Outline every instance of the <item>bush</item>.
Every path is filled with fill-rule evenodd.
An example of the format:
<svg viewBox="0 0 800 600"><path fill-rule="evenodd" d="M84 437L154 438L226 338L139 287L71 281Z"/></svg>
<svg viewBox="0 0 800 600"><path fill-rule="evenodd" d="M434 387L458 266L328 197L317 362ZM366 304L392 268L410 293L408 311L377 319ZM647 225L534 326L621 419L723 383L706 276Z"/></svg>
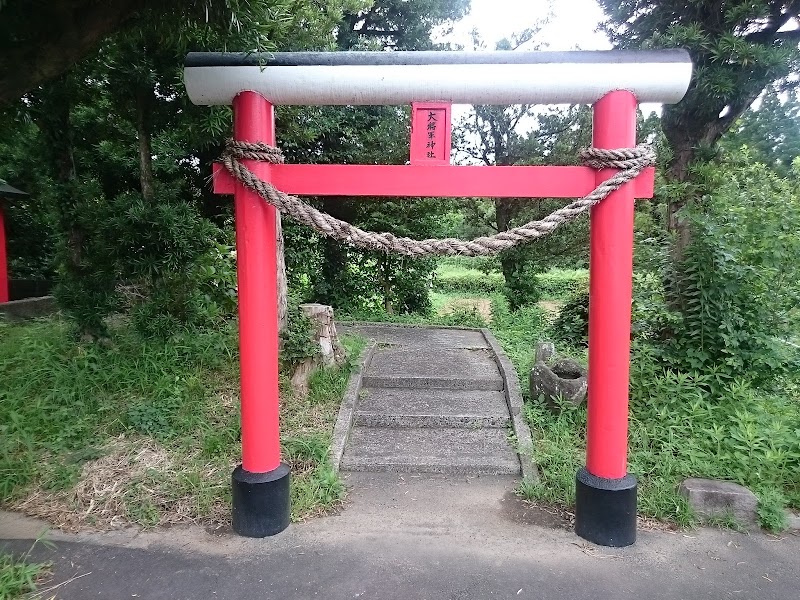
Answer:
<svg viewBox="0 0 800 600"><path fill-rule="evenodd" d="M511 256L503 256L505 283L503 292L512 311L516 311L525 306L535 305L541 299L541 292L537 278L539 274L539 265L535 262L527 260L523 252L514 250L503 253Z"/></svg>
<svg viewBox="0 0 800 600"><path fill-rule="evenodd" d="M559 339L574 347L584 347L588 345L589 314L589 293L587 291L575 295L564 304L552 326L553 334Z"/></svg>
<svg viewBox="0 0 800 600"><path fill-rule="evenodd" d="M703 199L702 203L685 209L685 216L691 224L691 241L676 269L668 277L670 295L679 305L681 316L673 322L672 336L667 348L669 362L681 370L713 371L730 381L741 376L749 377L757 384L769 381L787 370L792 363L789 348L782 340L793 336L791 312L800 299L800 264L797 259L800 253L800 167L793 178L779 178L762 165L745 163L708 168L707 177L714 192Z"/></svg>
<svg viewBox="0 0 800 600"><path fill-rule="evenodd" d="M319 345L314 340L314 325L311 320L300 308L300 299L296 296L290 295L288 303L287 324L280 336L280 360L282 368L290 370L307 359L317 356L320 351Z"/></svg>
<svg viewBox="0 0 800 600"><path fill-rule="evenodd" d="M491 269L486 271L462 261L455 262L449 261L441 263L435 274L433 288L436 292L487 296L498 292L505 293L511 306L515 307L535 302L538 297L561 300L569 299L574 295L588 290L589 271L582 269L570 270L564 269L554 269L541 273L536 272L531 265L522 264L512 279L512 284L507 284L501 272L494 271L495 262L483 263Z"/></svg>
<svg viewBox="0 0 800 600"><path fill-rule="evenodd" d="M577 295L588 291L589 281L589 274L587 270L572 270L552 269L546 272L537 274L536 277L540 292L542 297L547 299L564 300L568 300Z"/></svg>
<svg viewBox="0 0 800 600"><path fill-rule="evenodd" d="M448 270L440 269L435 272L433 283L433 290L444 293L469 294L484 296L503 291L505 282L502 274L494 272L485 273L475 270L459 269Z"/></svg>

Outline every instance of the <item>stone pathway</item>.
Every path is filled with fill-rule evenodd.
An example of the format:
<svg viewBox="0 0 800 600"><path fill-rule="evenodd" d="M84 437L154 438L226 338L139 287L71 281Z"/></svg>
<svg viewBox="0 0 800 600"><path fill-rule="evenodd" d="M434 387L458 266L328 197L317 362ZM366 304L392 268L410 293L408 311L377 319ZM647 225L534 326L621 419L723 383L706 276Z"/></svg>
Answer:
<svg viewBox="0 0 800 600"><path fill-rule="evenodd" d="M512 434L530 440L530 434L526 426L521 436L515 430L522 425L522 418L514 420L512 416L521 403L521 397L509 402L509 389L492 343L481 330L361 325L346 328L374 340L376 346L364 371L360 391L354 405L340 469L344 471L377 471L462 474L518 475L522 473L520 458L511 443ZM512 372L517 396L516 376Z"/></svg>

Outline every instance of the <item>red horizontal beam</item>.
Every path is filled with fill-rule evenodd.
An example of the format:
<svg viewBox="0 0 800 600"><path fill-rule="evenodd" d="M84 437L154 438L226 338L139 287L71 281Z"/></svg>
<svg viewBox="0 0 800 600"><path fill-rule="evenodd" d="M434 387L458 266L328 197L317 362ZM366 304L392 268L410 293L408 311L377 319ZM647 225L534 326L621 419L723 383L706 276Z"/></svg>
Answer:
<svg viewBox="0 0 800 600"><path fill-rule="evenodd" d="M579 198L595 189L596 172L593 168L573 166L507 166L353 165L282 164L270 166L271 182L278 189L288 194L316 196L454 197ZM635 198L652 198L654 185L654 168L648 168L633 182ZM221 164L214 164L214 192L220 194L233 194L234 180Z"/></svg>

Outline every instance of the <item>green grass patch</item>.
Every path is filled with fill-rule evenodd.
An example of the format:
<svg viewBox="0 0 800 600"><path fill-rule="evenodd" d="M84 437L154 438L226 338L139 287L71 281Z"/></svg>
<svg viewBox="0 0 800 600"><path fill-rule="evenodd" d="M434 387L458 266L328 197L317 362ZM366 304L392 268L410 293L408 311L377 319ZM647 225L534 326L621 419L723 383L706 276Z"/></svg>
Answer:
<svg viewBox="0 0 800 600"><path fill-rule="evenodd" d="M434 273L433 289L438 292L454 294L472 294L485 296L502 291L505 284L503 275L497 271L483 272L477 269L459 265L445 264L440 264Z"/></svg>
<svg viewBox="0 0 800 600"><path fill-rule="evenodd" d="M121 517L142 527L189 521L224 522L229 511L229 474L240 456L237 339L233 324L216 331L191 331L168 340L144 340L124 325L115 329L111 347L74 342L68 324L56 319L18 325L0 324L0 371L4 376L0 397L0 503L46 518L58 516L68 529L85 526L108 527ZM351 361L341 369L321 370L312 376L308 399L293 397L286 376L281 379L281 419L284 458L292 464L293 517L299 520L336 504L344 492L326 456L334 423L353 360L365 345L361 338L345 338Z"/></svg>
<svg viewBox="0 0 800 600"><path fill-rule="evenodd" d="M30 561L30 554L34 546L21 556L15 556L9 553L0 553L0 600L14 600L23 598L36 591L39 583L49 573L50 563L38 563Z"/></svg>
<svg viewBox="0 0 800 600"><path fill-rule="evenodd" d="M434 274L433 291L444 294L472 295L482 297L487 297L497 293L502 293L505 287L505 279L499 270L482 271L479 267L463 262L440 262ZM589 274L587 269L552 269L535 275L542 300L566 300L577 294L588 290Z"/></svg>

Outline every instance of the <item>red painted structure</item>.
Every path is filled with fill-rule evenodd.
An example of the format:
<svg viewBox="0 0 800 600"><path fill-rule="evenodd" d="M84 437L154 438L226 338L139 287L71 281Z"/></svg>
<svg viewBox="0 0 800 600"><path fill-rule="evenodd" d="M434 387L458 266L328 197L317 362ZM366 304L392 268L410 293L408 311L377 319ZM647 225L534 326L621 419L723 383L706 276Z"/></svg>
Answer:
<svg viewBox="0 0 800 600"><path fill-rule="evenodd" d="M591 209L590 258L589 357L587 440L587 469L591 474L608 479L618 479L626 476L628 409L630 332L632 280L634 202L635 192L630 183L611 194L602 202ZM606 149L634 147L636 143L636 98L628 91L613 91L594 104L593 121L593 146ZM597 183L602 182L615 172L611 168L596 172Z"/></svg>
<svg viewBox="0 0 800 600"><path fill-rule="evenodd" d="M451 103L412 103L411 110L411 130L410 163L424 165L449 165L452 145L451 110Z"/></svg>
<svg viewBox="0 0 800 600"><path fill-rule="evenodd" d="M442 103L419 103L412 106L411 165L271 165L249 161L252 171L284 192L298 195L480 197L570 198L586 195L615 171L576 167L479 167L450 165L450 106ZM649 169L591 210L589 417L588 422L587 469L591 474L611 480L626 475L629 361L634 199L653 197L654 169ZM239 289L243 468L254 473L266 473L278 467L280 459L278 416L278 355L275 220L275 210L258 196L239 185L217 164L214 171L214 191L235 194ZM602 148L634 147L637 99L628 91L613 91L594 105L594 146ZM273 106L256 92L242 92L233 100L235 139L275 144ZM437 124L432 137L428 135L432 111Z"/></svg>
<svg viewBox="0 0 800 600"><path fill-rule="evenodd" d="M255 193L238 184L234 190L239 310L242 447L242 468L252 473L264 473L276 469L280 463L278 365L278 317L277 294L276 209L267 203ZM274 110L272 105L257 93L244 91L234 99L234 137L240 141L275 143ZM256 161L243 161L251 170L265 181L269 181L271 165Z"/></svg>

